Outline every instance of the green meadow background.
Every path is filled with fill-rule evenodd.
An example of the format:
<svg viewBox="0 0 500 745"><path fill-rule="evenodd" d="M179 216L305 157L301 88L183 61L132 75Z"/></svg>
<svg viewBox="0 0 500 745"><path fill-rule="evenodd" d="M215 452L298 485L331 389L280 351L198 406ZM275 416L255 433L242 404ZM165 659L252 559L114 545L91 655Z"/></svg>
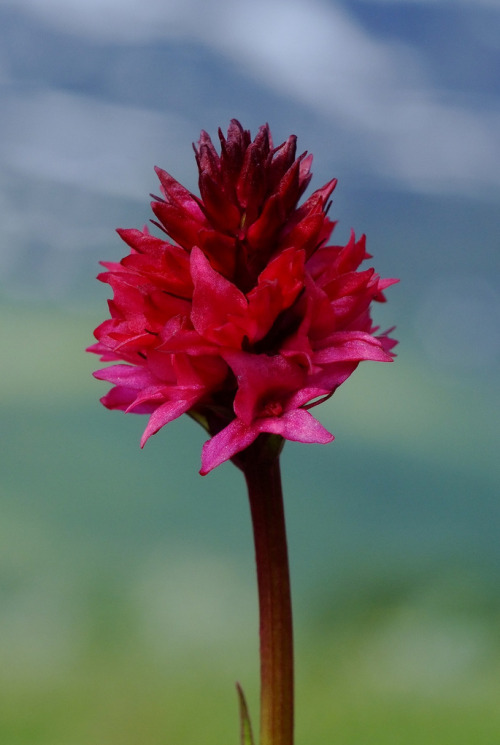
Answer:
<svg viewBox="0 0 500 745"><path fill-rule="evenodd" d="M258 720L258 619L250 522L242 477L228 464L204 478L197 474L203 431L185 417L171 424L139 450L139 438L146 419L106 411L97 401L106 387L90 378L98 359L82 352L106 312L102 297L90 311L63 310L59 305L10 303L2 305L0 560L0 743L9 745L236 745L238 738L236 680L245 688L256 727ZM295 608L298 745L497 745L500 740L500 654L498 388L491 377L476 386L469 377L456 378L421 362L410 326L402 317L400 355L394 364L365 363L316 415L337 435L331 446L286 445L282 458ZM395 287L384 315L397 318L403 292Z"/></svg>

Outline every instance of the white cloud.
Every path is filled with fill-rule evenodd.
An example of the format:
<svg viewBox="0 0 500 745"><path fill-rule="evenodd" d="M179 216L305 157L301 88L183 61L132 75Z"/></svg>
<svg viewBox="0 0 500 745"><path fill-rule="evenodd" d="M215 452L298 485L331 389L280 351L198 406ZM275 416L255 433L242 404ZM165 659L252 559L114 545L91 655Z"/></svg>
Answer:
<svg viewBox="0 0 500 745"><path fill-rule="evenodd" d="M476 7L500 8L500 0L362 0L367 4L373 3L374 4L397 5L467 5Z"/></svg>
<svg viewBox="0 0 500 745"><path fill-rule="evenodd" d="M347 157L359 161L361 157L378 173L397 180L408 188L431 192L441 190L461 193L500 187L500 173L496 165L500 160L500 111L486 114L446 101L434 91L415 52L399 44L391 44L374 39L337 6L328 7L318 2L275 0L271 7L263 0L254 0L251 8L239 4L236 24L234 14L221 35L223 51L235 59L243 59L258 79L310 105L316 112L340 125L346 132ZM260 25L261 17L267 17L263 30Z"/></svg>
<svg viewBox="0 0 500 745"><path fill-rule="evenodd" d="M100 40L123 42L140 42L156 38L163 38L189 33L205 11L216 11L225 3L230 7L229 0L151 0L146 3L141 0L6 0L5 4L9 3L16 8L22 8L29 14L39 18L49 25L65 32Z"/></svg>
<svg viewBox="0 0 500 745"><path fill-rule="evenodd" d="M186 140L187 123L179 117L161 114L133 107L120 106L85 97L49 90L30 95L14 95L3 101L0 160L8 167L25 174L61 183L79 186L93 191L143 200L156 183L153 167L160 156L168 150L169 169L181 171L185 168L185 154L189 152L189 136Z"/></svg>
<svg viewBox="0 0 500 745"><path fill-rule="evenodd" d="M342 136L337 143L346 160L407 188L431 192L487 193L500 187L500 169L494 167L500 160L500 110L474 110L466 99L459 104L434 88L424 51L373 37L341 5L320 0L254 0L250 3L227 0L151 0L146 4L139 0L16 0L27 11L68 32L111 42L134 42L176 37L203 44L266 87L309 107L318 120L330 122ZM150 128L149 140L154 142L162 128L159 116L130 109L125 117L120 117L124 129L116 132L116 139L109 137L114 128L112 108L103 106L101 113L75 101L71 106L62 106L61 116L69 116L72 128L83 138L84 148L75 152L65 130L56 138L46 134L45 145L52 142L62 160L54 159L51 169L66 173L78 166L90 185L103 160L112 160L121 148L129 154L130 168L136 168L141 157L155 160L154 148L147 146L145 134L136 141L131 132ZM39 162L38 134L25 133L24 156ZM88 124L96 142L101 137L101 146L90 143ZM80 106L84 111L85 128L76 112ZM102 188L113 177L96 178ZM124 177L122 188L126 188L126 165L119 165ZM143 181L135 179L136 189L143 189ZM92 153L95 147L102 148L98 158ZM19 132L14 138L21 147Z"/></svg>

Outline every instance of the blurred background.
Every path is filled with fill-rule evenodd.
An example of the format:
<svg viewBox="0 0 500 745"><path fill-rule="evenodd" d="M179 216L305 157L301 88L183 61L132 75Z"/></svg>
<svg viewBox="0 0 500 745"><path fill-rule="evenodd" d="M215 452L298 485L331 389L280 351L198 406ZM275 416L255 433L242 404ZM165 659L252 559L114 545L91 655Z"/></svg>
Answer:
<svg viewBox="0 0 500 745"><path fill-rule="evenodd" d="M191 144L204 128L213 136L235 116L253 133L268 120L277 144L295 132L300 148L315 154L313 188L338 177L331 214L337 220L336 243L365 231L378 273L402 278L375 315L382 327L397 324L400 343L396 364L366 363L316 414L337 437L329 447L287 444L282 458L294 593L297 657L297 745L497 745L500 740L500 522L498 437L500 114L500 2L496 0L265 0L2 0L0 7L0 291L1 295L0 608L0 741L5 745L218 745L238 742L235 680L246 689L255 725L258 720L257 602L249 515L242 478L230 464L203 478L197 474L203 434L190 419L175 421L139 450L145 419L105 411L97 401L107 388L90 377L99 360L84 353L94 329L107 316L106 287L95 281L99 259L119 260L125 253L114 227L142 227L151 218L148 193L158 191L153 166L164 167L193 191L198 187Z"/></svg>

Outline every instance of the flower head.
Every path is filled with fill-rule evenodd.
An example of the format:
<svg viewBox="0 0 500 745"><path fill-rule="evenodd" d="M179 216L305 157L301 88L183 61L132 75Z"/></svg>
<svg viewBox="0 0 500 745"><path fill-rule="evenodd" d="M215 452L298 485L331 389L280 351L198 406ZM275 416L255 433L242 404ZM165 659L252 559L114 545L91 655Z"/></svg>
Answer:
<svg viewBox="0 0 500 745"><path fill-rule="evenodd" d="M310 408L329 397L363 360L391 361L395 341L372 325L370 310L372 301L385 301L383 291L397 280L380 278L372 269L358 270L368 256L364 236L357 241L353 233L345 247L328 244L334 225L327 215L330 197L336 183L334 179L298 205L311 177L311 155L296 156L296 136L274 148L268 125L262 126L254 140L234 119L225 138L219 130L220 154L204 131L195 150L198 168L200 197L194 196L165 171L157 169L162 194L152 204L156 224L169 238L154 237L148 230L118 230L131 252L119 263L107 263L99 279L111 285L114 295L109 303L110 317L94 331L98 342L89 348L105 361L118 362L95 373L96 377L115 386L101 399L106 408L150 414L140 445L170 421L186 412L204 425L211 436L202 451L202 474L242 452L261 435L277 435L284 439L324 443L334 438L309 412Z"/></svg>

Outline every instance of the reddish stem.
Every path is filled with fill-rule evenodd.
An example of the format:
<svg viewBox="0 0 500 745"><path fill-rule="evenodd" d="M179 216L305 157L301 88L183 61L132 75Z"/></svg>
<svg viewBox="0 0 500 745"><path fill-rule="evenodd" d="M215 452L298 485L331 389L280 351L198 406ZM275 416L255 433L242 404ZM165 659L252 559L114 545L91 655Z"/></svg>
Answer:
<svg viewBox="0 0 500 745"><path fill-rule="evenodd" d="M293 709L294 705L292 612L285 522L279 460L279 455L263 457L261 452L260 457L248 459L243 469L248 489L252 518L256 556L260 617L261 708L260 723L260 745L293 745Z"/></svg>

